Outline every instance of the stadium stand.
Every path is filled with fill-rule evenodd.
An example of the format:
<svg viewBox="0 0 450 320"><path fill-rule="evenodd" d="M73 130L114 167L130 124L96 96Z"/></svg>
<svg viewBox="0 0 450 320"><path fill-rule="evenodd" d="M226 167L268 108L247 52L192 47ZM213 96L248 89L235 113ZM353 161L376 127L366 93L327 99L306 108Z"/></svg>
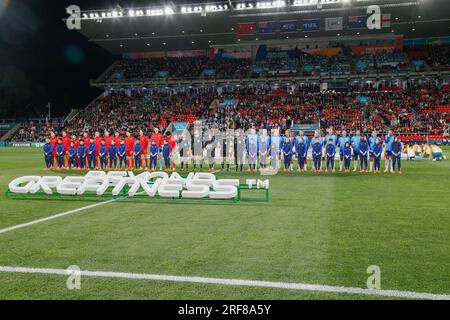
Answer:
<svg viewBox="0 0 450 320"><path fill-rule="evenodd" d="M266 83L234 85L216 84L205 86L192 86L113 89L65 123L47 123L43 121L28 121L8 140L15 141L42 141L49 130L60 131L64 129L75 132L112 130L129 130L134 132L155 127L164 130L170 124L176 122L192 123L199 120L222 129L231 128L271 128L278 127L284 130L295 124L315 124L323 128L331 125L337 130L360 130L367 133L373 130L384 132L390 129L398 134L439 136L449 132L450 115L449 86L448 81L435 80L406 81L401 85L391 82L370 83L362 81L346 82L338 92L331 88L320 90L319 84L288 84ZM132 59L121 59L113 65L105 79L112 85L117 82L126 83L160 78L181 79L237 79L265 77L321 76L326 75L332 76L379 72L393 78L397 71L406 69L414 71L450 69L449 46L416 46L390 52L385 51L355 55L349 49L331 48L339 53L329 56L307 53L299 49L285 50L261 45L254 60L246 58L225 58L222 52L211 59L205 56Z"/></svg>

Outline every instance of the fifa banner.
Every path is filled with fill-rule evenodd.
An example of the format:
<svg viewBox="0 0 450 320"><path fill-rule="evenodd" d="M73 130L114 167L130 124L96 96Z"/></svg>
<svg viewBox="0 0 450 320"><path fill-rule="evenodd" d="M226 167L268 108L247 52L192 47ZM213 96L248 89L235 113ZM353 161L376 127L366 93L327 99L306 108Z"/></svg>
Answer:
<svg viewBox="0 0 450 320"><path fill-rule="evenodd" d="M320 31L320 19L304 19L302 22L302 26L303 32L316 32Z"/></svg>
<svg viewBox="0 0 450 320"><path fill-rule="evenodd" d="M84 176L25 176L15 179L10 183L6 195L12 199L69 200L98 201L112 200L121 201L150 201L155 202L163 200L179 201L183 200L210 201L227 201L232 203L241 202L269 202L269 180L247 179L245 183L240 183L239 179L218 179L213 173L191 173L186 177L182 177L177 173L173 173L169 176L166 172L145 172L135 176L133 172L111 171L107 173L103 171L91 171Z"/></svg>
<svg viewBox="0 0 450 320"><path fill-rule="evenodd" d="M280 21L280 32L283 33L293 33L297 32L298 24L297 20L289 20L285 21Z"/></svg>
<svg viewBox="0 0 450 320"><path fill-rule="evenodd" d="M275 33L276 29L276 25L275 21L263 21L258 23L258 32L261 34L271 34Z"/></svg>
<svg viewBox="0 0 450 320"><path fill-rule="evenodd" d="M332 18L326 18L325 21L325 30L328 31L336 31L343 30L343 18L341 17L334 17Z"/></svg>

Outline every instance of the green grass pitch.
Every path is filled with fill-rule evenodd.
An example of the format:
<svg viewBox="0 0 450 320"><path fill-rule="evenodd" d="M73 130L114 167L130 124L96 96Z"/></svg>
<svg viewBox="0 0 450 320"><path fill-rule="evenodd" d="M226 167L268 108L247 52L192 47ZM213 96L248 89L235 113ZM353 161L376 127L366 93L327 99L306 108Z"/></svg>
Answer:
<svg viewBox="0 0 450 320"><path fill-rule="evenodd" d="M450 161L434 162L428 161L404 162L404 175L284 173L270 177L270 202L221 205L194 204L112 203L0 235L0 266L9 266L64 269L75 264L83 270L92 270L288 282L366 288L367 266L378 265L381 269L381 289L450 294ZM53 275L0 273L0 299L373 299L382 297L219 285L82 277L80 290L67 290L65 276ZM40 149L0 148L0 229L92 204L88 202L66 201L12 200L5 197L8 183L16 177L27 175L46 175ZM259 178L257 174L233 173L217 173L220 178ZM444 148L445 155L450 156L450 148Z"/></svg>

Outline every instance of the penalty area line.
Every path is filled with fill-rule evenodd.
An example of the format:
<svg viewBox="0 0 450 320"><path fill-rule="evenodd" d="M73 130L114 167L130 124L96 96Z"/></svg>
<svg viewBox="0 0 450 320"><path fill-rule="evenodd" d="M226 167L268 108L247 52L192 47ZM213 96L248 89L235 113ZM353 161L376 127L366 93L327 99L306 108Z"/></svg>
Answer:
<svg viewBox="0 0 450 320"><path fill-rule="evenodd" d="M165 281L187 283L215 284L233 286L257 287L283 289L303 291L352 294L374 296L380 296L394 298L423 299L438 300L450 300L450 294L439 294L425 293L410 291L366 289L361 288L297 283L277 282L250 280L214 278L186 276L177 276L134 273L95 271L86 271L88 270L75 271L68 269L36 268L22 267L0 266L0 272L11 273L39 274L58 275L62 275L69 276L73 274L90 277L116 278L123 279Z"/></svg>

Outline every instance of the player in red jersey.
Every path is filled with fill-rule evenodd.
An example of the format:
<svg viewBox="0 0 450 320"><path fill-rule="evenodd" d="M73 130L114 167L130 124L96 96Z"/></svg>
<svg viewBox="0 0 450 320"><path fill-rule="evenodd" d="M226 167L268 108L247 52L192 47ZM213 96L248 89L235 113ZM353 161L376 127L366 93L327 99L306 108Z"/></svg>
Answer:
<svg viewBox="0 0 450 320"><path fill-rule="evenodd" d="M120 143L122 139L120 136L120 133L116 131L115 133L114 142L114 146L115 144L116 148L119 148L120 144Z"/></svg>
<svg viewBox="0 0 450 320"><path fill-rule="evenodd" d="M151 136L150 140L154 140L155 141L157 146L161 149L163 142L163 137L161 133L160 133L158 128L154 128L154 132Z"/></svg>
<svg viewBox="0 0 450 320"><path fill-rule="evenodd" d="M64 146L64 161L63 166L69 165L68 151L71 146L71 142L70 138L64 130L62 133L62 143Z"/></svg>
<svg viewBox="0 0 450 320"><path fill-rule="evenodd" d="M58 143L58 139L53 131L52 133L51 131L50 138L50 142L51 144L53 149L52 154L52 165L53 169L55 167L56 151L56 146Z"/></svg>
<svg viewBox="0 0 450 320"><path fill-rule="evenodd" d="M133 156L133 152L135 143L134 137L132 136L130 132L127 131L126 134L125 140L125 144L127 152L126 151L127 161L127 168L131 170L134 162Z"/></svg>
<svg viewBox="0 0 450 320"><path fill-rule="evenodd" d="M148 169L149 161L148 157L148 153L149 141L142 130L140 130L139 133L139 138L141 146L142 146L141 159L146 161L145 162L145 168Z"/></svg>
<svg viewBox="0 0 450 320"><path fill-rule="evenodd" d="M86 158L85 168L88 168L88 147L90 143L90 139L88 134L89 133L85 132L84 131L82 139L84 143L84 145L86 148L86 155L85 160Z"/></svg>
<svg viewBox="0 0 450 320"><path fill-rule="evenodd" d="M109 149L113 142L113 138L111 137L109 132L107 131L105 131L104 135L104 139L107 150L107 156L109 153ZM108 167L108 157L106 160L106 167Z"/></svg>
<svg viewBox="0 0 450 320"><path fill-rule="evenodd" d="M107 147L108 149L112 144L112 142L113 138L111 137L109 132L107 131L105 131L104 136L105 134L104 138L105 144Z"/></svg>
<svg viewBox="0 0 450 320"><path fill-rule="evenodd" d="M99 132L95 132L94 140L95 146L96 144L95 157L95 167L97 171L99 168L98 155L99 157L99 150L101 146L102 138Z"/></svg>
<svg viewBox="0 0 450 320"><path fill-rule="evenodd" d="M74 143L74 147L77 152L76 155L77 168L80 168L80 164L78 156L78 149L80 145L80 141L77 137L76 135L72 135L71 139L73 140L70 140Z"/></svg>

